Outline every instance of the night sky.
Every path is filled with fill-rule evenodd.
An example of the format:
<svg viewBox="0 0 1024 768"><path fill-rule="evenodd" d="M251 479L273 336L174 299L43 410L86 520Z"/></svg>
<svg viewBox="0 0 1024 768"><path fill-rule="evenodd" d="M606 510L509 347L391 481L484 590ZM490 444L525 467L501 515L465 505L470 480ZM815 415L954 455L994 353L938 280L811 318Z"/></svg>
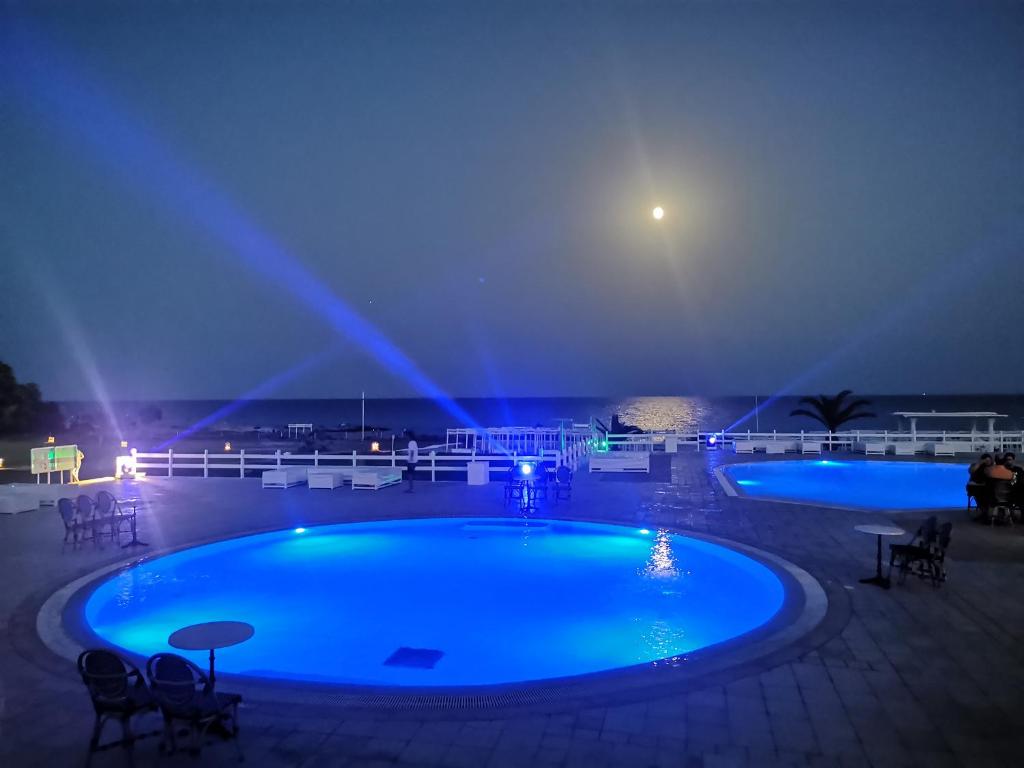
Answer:
<svg viewBox="0 0 1024 768"><path fill-rule="evenodd" d="M377 397L448 393L467 396L770 393L781 389L911 393L1020 391L1024 366L1024 3L963 3L465 3L45 3L8 6L0 15L0 355L52 398L231 398L246 392L282 397Z"/></svg>

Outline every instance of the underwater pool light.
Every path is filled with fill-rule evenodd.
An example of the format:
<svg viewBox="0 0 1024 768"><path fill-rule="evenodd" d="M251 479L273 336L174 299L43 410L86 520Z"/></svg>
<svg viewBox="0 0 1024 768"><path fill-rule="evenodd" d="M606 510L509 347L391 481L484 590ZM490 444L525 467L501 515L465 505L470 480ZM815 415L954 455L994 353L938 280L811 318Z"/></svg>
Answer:
<svg viewBox="0 0 1024 768"><path fill-rule="evenodd" d="M644 529L640 529L639 533L643 535L648 535L650 534L650 530L645 528Z"/></svg>
<svg viewBox="0 0 1024 768"><path fill-rule="evenodd" d="M306 528L302 527L298 527L294 529L294 533L299 534L305 533L306 532Z"/></svg>

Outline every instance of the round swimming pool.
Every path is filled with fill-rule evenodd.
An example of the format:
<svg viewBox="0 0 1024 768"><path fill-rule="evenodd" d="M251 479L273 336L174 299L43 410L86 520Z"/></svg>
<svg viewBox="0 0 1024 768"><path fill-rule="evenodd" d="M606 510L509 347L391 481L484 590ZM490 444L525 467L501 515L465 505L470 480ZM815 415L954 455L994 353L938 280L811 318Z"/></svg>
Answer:
<svg viewBox="0 0 1024 768"><path fill-rule="evenodd" d="M353 684L407 686L471 686L557 678L670 659L747 633L769 622L783 607L785 591L779 577L765 565L726 547L664 531L562 521L446 518L332 525L259 534L192 548L137 564L102 582L84 601L84 621L100 639L142 657L168 649L167 636L184 625L217 620L246 621L257 630L251 641L217 652L217 671L257 677ZM182 653L204 666L206 652Z"/></svg>
<svg viewBox="0 0 1024 768"><path fill-rule="evenodd" d="M753 498L870 510L926 510L963 506L966 499L964 490L968 475L966 464L866 460L813 460L769 461L734 464L719 468L729 491Z"/></svg>

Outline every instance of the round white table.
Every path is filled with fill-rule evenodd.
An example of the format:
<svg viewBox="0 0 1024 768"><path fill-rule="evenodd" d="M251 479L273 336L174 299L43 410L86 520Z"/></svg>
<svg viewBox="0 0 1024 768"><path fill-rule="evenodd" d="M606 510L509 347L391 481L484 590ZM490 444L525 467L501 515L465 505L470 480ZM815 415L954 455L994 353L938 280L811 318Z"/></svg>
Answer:
<svg viewBox="0 0 1024 768"><path fill-rule="evenodd" d="M209 676L211 688L215 682L215 649L229 647L246 641L254 635L254 627L248 623L235 621L214 621L187 626L172 633L167 640L172 647L184 650L209 650Z"/></svg>
<svg viewBox="0 0 1024 768"><path fill-rule="evenodd" d="M860 583L876 585L884 589L890 588L890 579L882 576L882 536L900 536L906 533L904 529L892 525L876 524L855 525L854 529L859 532L877 536L876 574L872 577L860 579Z"/></svg>

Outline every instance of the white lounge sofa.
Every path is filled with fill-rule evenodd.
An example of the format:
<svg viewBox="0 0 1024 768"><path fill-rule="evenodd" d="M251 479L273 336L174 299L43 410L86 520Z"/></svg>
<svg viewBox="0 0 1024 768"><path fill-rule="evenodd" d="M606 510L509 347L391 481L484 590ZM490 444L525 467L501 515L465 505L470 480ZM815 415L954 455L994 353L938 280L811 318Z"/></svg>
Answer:
<svg viewBox="0 0 1024 768"><path fill-rule="evenodd" d="M0 514L16 514L36 510L40 505L38 498L32 495L22 492L19 488L8 486L6 487L0 487Z"/></svg>
<svg viewBox="0 0 1024 768"><path fill-rule="evenodd" d="M357 467L317 467L307 469L307 484L310 489L332 489L352 483L353 474L357 471Z"/></svg>
<svg viewBox="0 0 1024 768"><path fill-rule="evenodd" d="M356 468L352 476L352 489L361 489L378 490L381 488L400 483L402 479L402 470L398 468Z"/></svg>
<svg viewBox="0 0 1024 768"><path fill-rule="evenodd" d="M599 472L637 472L650 473L650 453L628 451L623 452L596 454L591 455L589 459L589 469L590 473Z"/></svg>
<svg viewBox="0 0 1024 768"><path fill-rule="evenodd" d="M74 498L83 492L76 485L53 483L55 484L39 483L16 483L3 487L12 489L12 491L36 500L38 506L56 506L58 498Z"/></svg>
<svg viewBox="0 0 1024 768"><path fill-rule="evenodd" d="M822 451L822 444L819 442L801 442L801 454L820 454Z"/></svg>
<svg viewBox="0 0 1024 768"><path fill-rule="evenodd" d="M753 454L756 448L756 443L752 441L734 441L734 452L737 454Z"/></svg>
<svg viewBox="0 0 1024 768"><path fill-rule="evenodd" d="M893 443L893 454L897 456L912 456L918 453L920 446L916 442L908 441L901 441Z"/></svg>
<svg viewBox="0 0 1024 768"><path fill-rule="evenodd" d="M301 485L307 482L307 467L290 466L277 469L264 471L262 475L262 486L264 489L273 488L288 488L294 486Z"/></svg>
<svg viewBox="0 0 1024 768"><path fill-rule="evenodd" d="M947 442L936 442L930 445L929 453L934 456L948 456L950 457L955 456L955 444Z"/></svg>
<svg viewBox="0 0 1024 768"><path fill-rule="evenodd" d="M766 454L775 454L773 455L785 454L786 452L795 450L795 446L792 442L772 440L765 443L765 448Z"/></svg>

